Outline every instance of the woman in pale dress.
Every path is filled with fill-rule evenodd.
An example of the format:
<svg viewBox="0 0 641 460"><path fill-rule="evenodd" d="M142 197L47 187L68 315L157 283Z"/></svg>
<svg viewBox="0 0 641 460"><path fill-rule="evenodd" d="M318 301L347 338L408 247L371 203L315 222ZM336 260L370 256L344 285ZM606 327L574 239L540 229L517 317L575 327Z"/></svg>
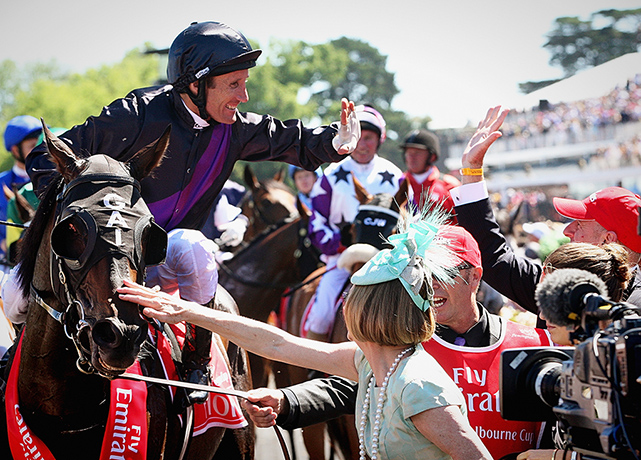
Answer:
<svg viewBox="0 0 641 460"><path fill-rule="evenodd" d="M247 350L271 359L345 377L360 382L356 410L356 420L362 459L367 455L372 459L487 459L492 457L467 421L465 402L459 389L440 366L423 348L421 343L432 336L435 324L432 309L432 278L451 283L458 272L454 267L458 266L457 256L448 246L447 238L435 237L446 216L434 214L414 223L405 222L405 232L390 237L389 241L394 248L382 250L352 277L353 286L343 306L350 342L338 343L325 343L297 337L264 323L214 310L129 282L119 290L121 298L144 306L143 314L170 323L185 321L212 330Z"/></svg>

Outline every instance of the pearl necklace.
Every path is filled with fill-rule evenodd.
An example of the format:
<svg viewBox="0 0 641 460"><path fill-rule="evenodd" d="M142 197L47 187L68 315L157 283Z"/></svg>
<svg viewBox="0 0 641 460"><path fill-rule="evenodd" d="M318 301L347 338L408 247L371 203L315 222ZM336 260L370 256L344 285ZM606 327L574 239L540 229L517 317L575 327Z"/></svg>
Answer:
<svg viewBox="0 0 641 460"><path fill-rule="evenodd" d="M384 402L386 398L386 390L390 377L395 370L400 361L406 353L414 349L413 346L400 352L392 364L385 377L382 383L380 390L372 433L372 443L371 460L378 460L378 444L382 415L382 410ZM371 389L375 381L375 377L373 374L369 381L363 404L359 429L359 460L366 460L366 453L364 439L364 434L366 422L368 418L368 413L370 402Z"/></svg>

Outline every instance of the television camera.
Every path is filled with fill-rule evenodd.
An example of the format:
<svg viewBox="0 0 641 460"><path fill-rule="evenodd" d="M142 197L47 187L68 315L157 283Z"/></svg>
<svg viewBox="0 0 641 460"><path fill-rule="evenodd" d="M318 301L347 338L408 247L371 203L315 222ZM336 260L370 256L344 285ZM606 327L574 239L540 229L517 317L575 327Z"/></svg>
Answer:
<svg viewBox="0 0 641 460"><path fill-rule="evenodd" d="M537 289L537 304L550 307L581 324L570 336L577 345L573 347L538 347L506 350L501 356L500 397L501 416L508 420L555 421L567 449L580 453L583 459L639 459L641 446L641 320L637 306L607 299L607 289L599 278L586 271L574 269L560 269L545 277Z"/></svg>

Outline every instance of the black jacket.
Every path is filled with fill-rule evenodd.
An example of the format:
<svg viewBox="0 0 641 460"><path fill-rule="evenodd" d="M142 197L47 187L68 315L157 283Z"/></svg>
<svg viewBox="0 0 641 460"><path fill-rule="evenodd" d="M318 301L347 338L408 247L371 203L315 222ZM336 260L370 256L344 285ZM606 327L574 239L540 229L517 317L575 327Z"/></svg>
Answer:
<svg viewBox="0 0 641 460"><path fill-rule="evenodd" d="M518 257L513 251L500 231L500 227L495 218L488 198L479 201L455 207L459 224L469 232L478 243L482 258L483 272L483 280L500 293L512 300L525 309L536 314L538 310L535 299L535 291L543 271L540 265L527 258Z"/></svg>
<svg viewBox="0 0 641 460"><path fill-rule="evenodd" d="M114 101L96 117L89 117L84 124L76 126L59 137L67 143L78 156L86 156L102 153L123 161L128 159L143 147L158 139L168 125L172 127L169 148L161 165L154 170L152 175L142 181L142 194L157 222L168 231L174 228L200 228L208 216L216 198L231 173L236 161L282 161L313 170L323 163L338 161L344 157L337 153L330 143L337 132L336 125L314 129L305 128L300 120L279 121L268 115L261 116L253 113L237 113L237 121L231 125L215 123L203 129L195 129L193 120L179 95L170 85L134 90L124 98ZM40 143L27 158L26 166L34 185L34 190L42 190L54 167L46 156L46 146Z"/></svg>
<svg viewBox="0 0 641 460"><path fill-rule="evenodd" d="M463 226L477 241L482 255L483 273L483 279L497 291L514 301L525 309L536 314L538 310L535 299L535 291L543 271L542 267L537 263L529 259L517 256L512 250L501 232L488 199L478 201L456 207L459 225ZM638 268L630 281L624 293L622 300L641 307L641 274ZM544 323L537 322L537 327L544 327Z"/></svg>

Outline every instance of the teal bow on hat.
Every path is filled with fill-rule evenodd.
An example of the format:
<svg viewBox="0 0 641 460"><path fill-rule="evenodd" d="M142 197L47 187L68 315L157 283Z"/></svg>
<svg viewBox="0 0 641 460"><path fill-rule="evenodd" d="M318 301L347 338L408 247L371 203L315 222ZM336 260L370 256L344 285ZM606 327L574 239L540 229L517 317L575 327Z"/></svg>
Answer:
<svg viewBox="0 0 641 460"><path fill-rule="evenodd" d="M435 239L439 227L426 220L422 220L409 224L405 233L392 235L388 238L388 242L393 245L393 249L384 249L378 253L350 278L353 285L370 285L398 279L402 284L416 305L423 311L427 311L433 301L433 291L431 283L433 276L443 282L452 283L454 274L451 269L443 268L452 264L443 264L444 258L450 259L453 255L439 238ZM425 284L427 298L421 297L420 292Z"/></svg>

